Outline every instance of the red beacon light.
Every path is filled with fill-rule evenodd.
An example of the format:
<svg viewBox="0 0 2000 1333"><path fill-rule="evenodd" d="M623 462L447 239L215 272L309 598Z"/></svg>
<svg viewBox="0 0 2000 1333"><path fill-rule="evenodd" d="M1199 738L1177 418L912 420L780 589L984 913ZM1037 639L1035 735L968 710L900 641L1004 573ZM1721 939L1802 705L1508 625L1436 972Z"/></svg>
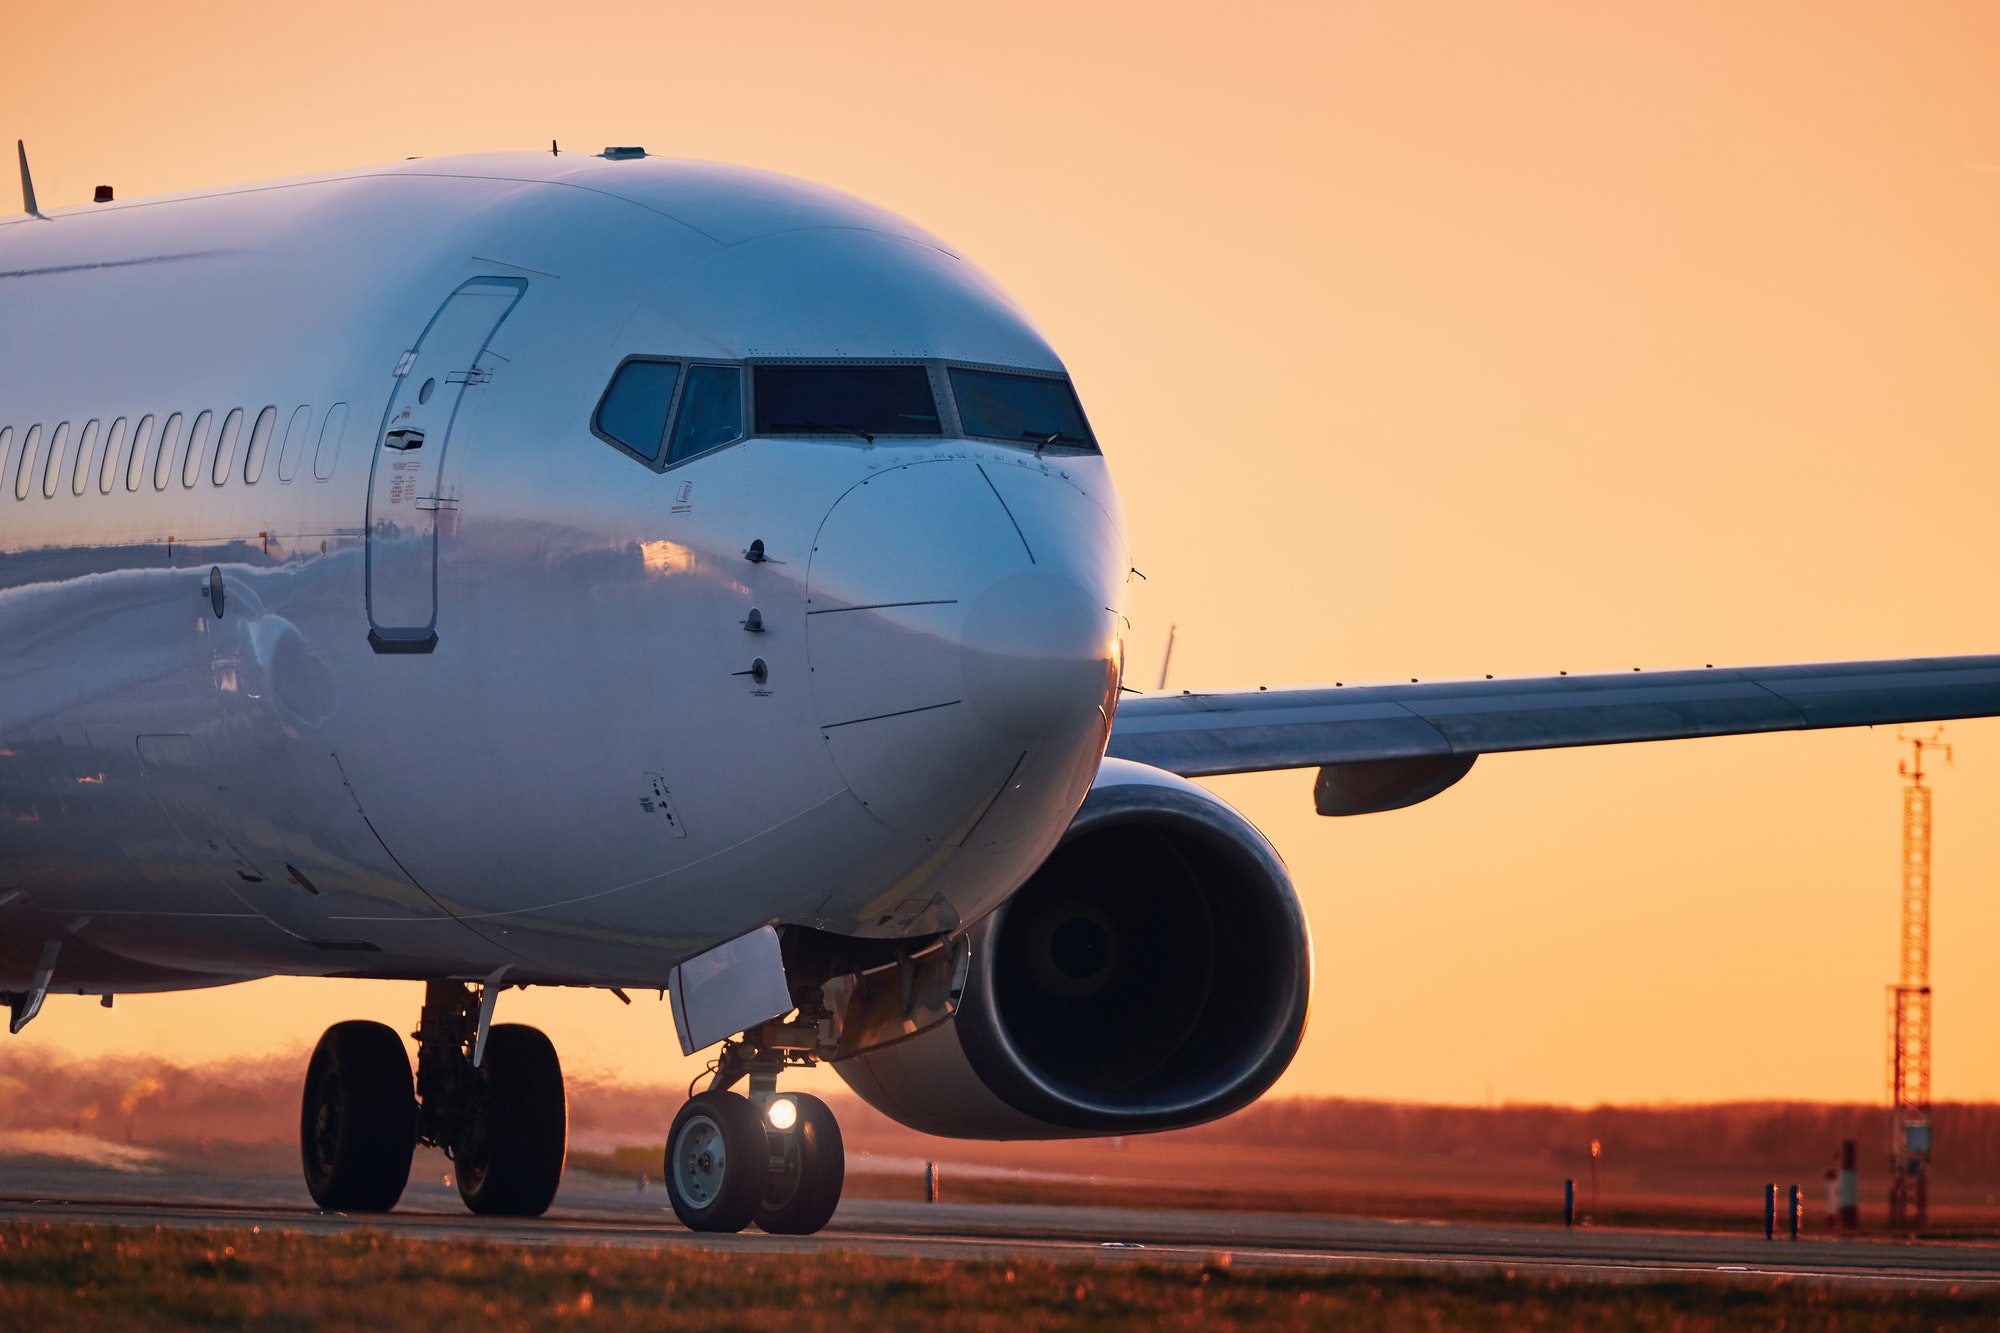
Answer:
<svg viewBox="0 0 2000 1333"><path fill-rule="evenodd" d="M97 185L95 189L93 202L97 203L112 202L114 198L114 191L112 185Z"/></svg>

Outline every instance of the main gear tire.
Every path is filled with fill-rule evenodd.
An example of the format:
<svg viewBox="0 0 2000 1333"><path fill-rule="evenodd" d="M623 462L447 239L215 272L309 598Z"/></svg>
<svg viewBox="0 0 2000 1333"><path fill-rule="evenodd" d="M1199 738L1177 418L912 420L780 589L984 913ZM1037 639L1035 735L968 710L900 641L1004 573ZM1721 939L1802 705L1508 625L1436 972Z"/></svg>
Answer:
<svg viewBox="0 0 2000 1333"><path fill-rule="evenodd" d="M322 1209L345 1212L386 1212L395 1206L408 1181L417 1137L417 1110L409 1061L399 1034L385 1024L351 1020L330 1027L316 1045L309 1062L302 1097L300 1136L303 1172L310 1195Z"/></svg>
<svg viewBox="0 0 2000 1333"><path fill-rule="evenodd" d="M453 1152L457 1188L465 1204L476 1214L537 1217L551 1205L561 1182L566 1156L566 1100L560 1062L551 1040L538 1029L525 1025L501 1024L490 1028L480 1071L481 1084L471 1124L464 1129Z"/></svg>

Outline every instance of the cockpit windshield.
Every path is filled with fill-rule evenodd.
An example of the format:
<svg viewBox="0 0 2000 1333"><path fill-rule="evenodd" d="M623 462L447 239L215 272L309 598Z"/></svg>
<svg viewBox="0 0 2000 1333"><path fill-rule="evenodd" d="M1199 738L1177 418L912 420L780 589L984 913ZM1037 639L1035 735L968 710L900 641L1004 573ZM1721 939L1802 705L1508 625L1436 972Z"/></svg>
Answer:
<svg viewBox="0 0 2000 1333"><path fill-rule="evenodd" d="M752 367L756 435L852 435L871 440L878 436L938 436L944 433L928 370L922 365L846 364L842 365L760 364Z"/></svg>
<svg viewBox="0 0 2000 1333"><path fill-rule="evenodd" d="M617 367L590 420L592 433L654 470L663 471L746 438L746 423L754 436L850 438L861 441L969 436L1031 449L1096 454L1100 450L1068 378L1061 373L979 367L940 360L713 362L640 352L626 357Z"/></svg>
<svg viewBox="0 0 2000 1333"><path fill-rule="evenodd" d="M1097 452L1097 446L1069 380L1059 377L953 367L948 372L962 424L967 435L1035 445L1039 448L1060 446Z"/></svg>

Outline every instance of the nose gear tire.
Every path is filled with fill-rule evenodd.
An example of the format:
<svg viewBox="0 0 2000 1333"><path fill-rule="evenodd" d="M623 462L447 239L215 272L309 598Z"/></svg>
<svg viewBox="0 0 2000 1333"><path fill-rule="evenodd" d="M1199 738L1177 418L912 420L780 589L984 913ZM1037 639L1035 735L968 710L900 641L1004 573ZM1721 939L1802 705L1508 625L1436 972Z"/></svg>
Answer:
<svg viewBox="0 0 2000 1333"><path fill-rule="evenodd" d="M302 1098L300 1137L303 1171L310 1195L321 1208L347 1212L386 1212L395 1206L408 1181L417 1134L416 1104L410 1067L400 1036L385 1024L349 1020L327 1029L310 1058Z"/></svg>
<svg viewBox="0 0 2000 1333"><path fill-rule="evenodd" d="M457 1187L464 1202L474 1213L509 1216L540 1216L550 1205L560 1184L566 1152L566 1102L559 1059L551 1041L538 1028L504 1023L491 1028L480 1072L483 1085L472 1123L465 1128L453 1152Z"/></svg>
<svg viewBox="0 0 2000 1333"><path fill-rule="evenodd" d="M770 1167L770 1154L761 1120L747 1098L737 1093L709 1091L689 1099L674 1120L667 1142L663 1176L676 1217L694 1232L734 1233L748 1225L756 1212Z"/></svg>
<svg viewBox="0 0 2000 1333"><path fill-rule="evenodd" d="M820 1098L806 1094L787 1094L798 1107L798 1120L790 1132L768 1131L770 1167L754 1220L760 1229L771 1234L805 1235L819 1232L830 1220L838 1204L844 1182L844 1144L834 1114Z"/></svg>

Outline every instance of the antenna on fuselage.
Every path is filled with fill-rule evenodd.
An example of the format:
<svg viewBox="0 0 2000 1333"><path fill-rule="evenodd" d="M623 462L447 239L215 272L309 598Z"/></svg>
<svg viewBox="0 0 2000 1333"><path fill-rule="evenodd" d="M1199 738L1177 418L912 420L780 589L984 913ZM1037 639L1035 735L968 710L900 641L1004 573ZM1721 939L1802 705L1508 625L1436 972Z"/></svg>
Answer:
<svg viewBox="0 0 2000 1333"><path fill-rule="evenodd" d="M17 145L24 212L30 216L40 218L44 216L38 208L33 188L30 170L25 151L24 141L17 139Z"/></svg>

